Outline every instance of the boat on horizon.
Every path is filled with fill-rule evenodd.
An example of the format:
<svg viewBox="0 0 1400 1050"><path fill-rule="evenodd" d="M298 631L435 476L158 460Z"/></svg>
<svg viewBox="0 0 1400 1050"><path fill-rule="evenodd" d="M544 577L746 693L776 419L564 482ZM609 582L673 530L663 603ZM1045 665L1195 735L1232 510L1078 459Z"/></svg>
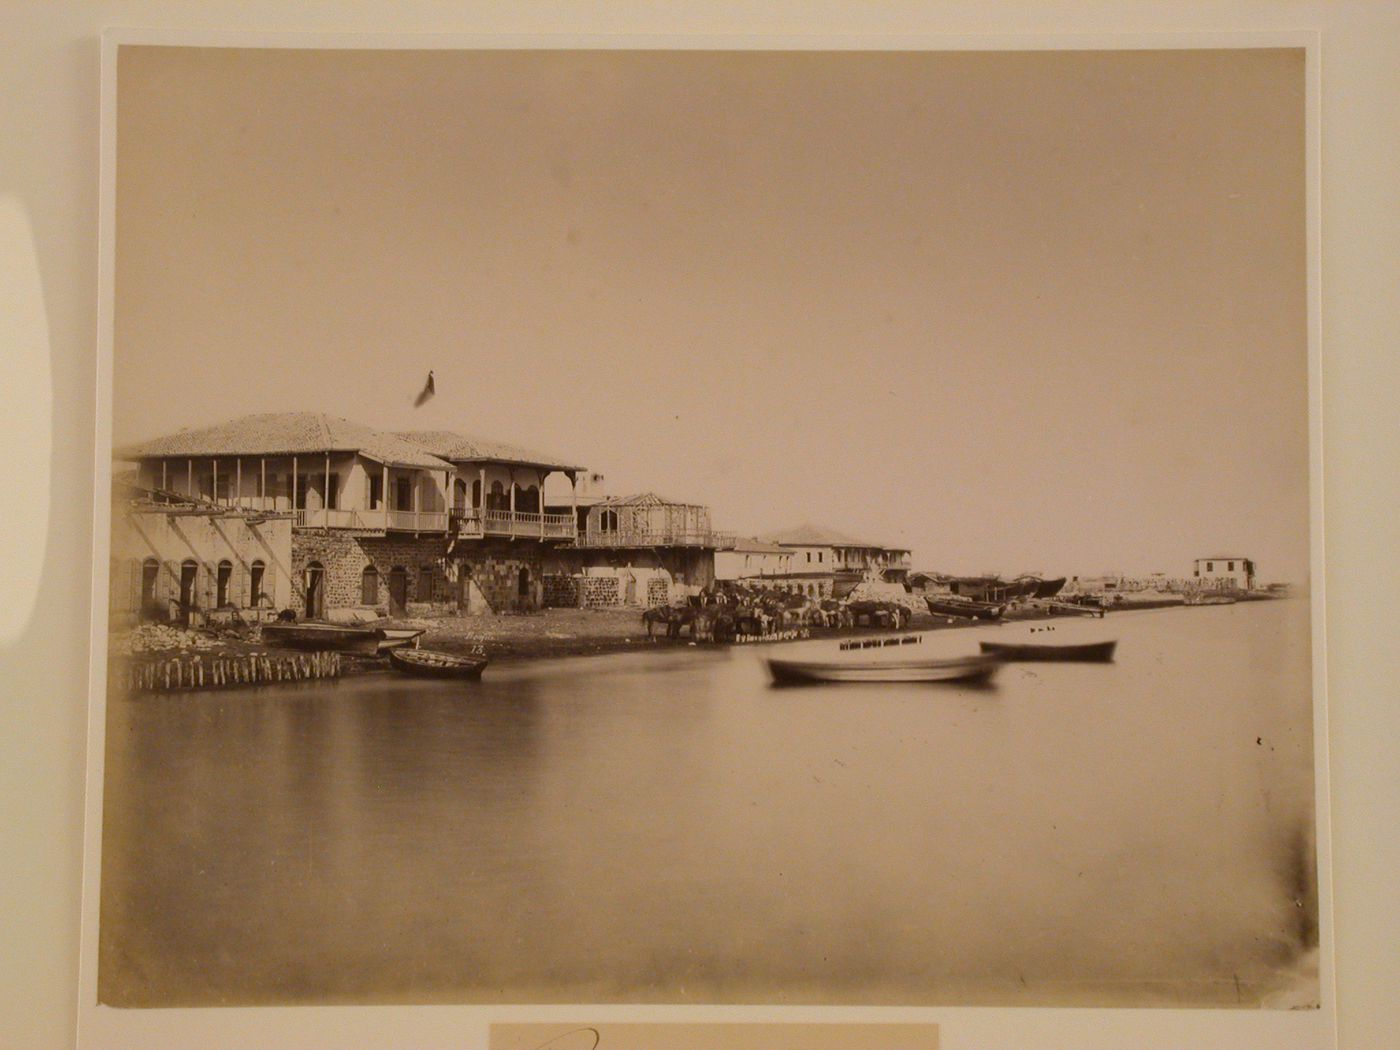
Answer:
<svg viewBox="0 0 1400 1050"><path fill-rule="evenodd" d="M775 684L875 682L897 683L960 682L987 681L1002 663L997 658L979 654L944 656L925 648L923 634L900 635L846 640L833 647L829 643L817 648L805 648L803 652L764 658Z"/></svg>
<svg viewBox="0 0 1400 1050"><path fill-rule="evenodd" d="M1103 663L1112 662L1117 644L1116 640L1088 643L1020 643L980 642L981 652L1008 662L1090 662Z"/></svg>

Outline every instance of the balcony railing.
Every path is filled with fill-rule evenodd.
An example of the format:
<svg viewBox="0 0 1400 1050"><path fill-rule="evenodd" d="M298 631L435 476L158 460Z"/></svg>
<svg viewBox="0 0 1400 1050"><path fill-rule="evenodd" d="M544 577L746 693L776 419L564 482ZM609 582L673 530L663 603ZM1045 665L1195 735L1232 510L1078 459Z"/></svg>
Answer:
<svg viewBox="0 0 1400 1050"><path fill-rule="evenodd" d="M324 528L379 532L391 531L446 532L448 516L445 512L368 509L305 508L293 511L293 526L299 528Z"/></svg>
<svg viewBox="0 0 1400 1050"><path fill-rule="evenodd" d="M577 545L581 547L652 547L679 546L722 549L734 546L735 534L718 532L707 529L625 529L621 530L594 530L578 536Z"/></svg>
<svg viewBox="0 0 1400 1050"><path fill-rule="evenodd" d="M575 534L575 520L572 515L489 509L483 511L473 507L455 508L451 514L457 526L457 534L463 537L504 536L517 538L572 539Z"/></svg>

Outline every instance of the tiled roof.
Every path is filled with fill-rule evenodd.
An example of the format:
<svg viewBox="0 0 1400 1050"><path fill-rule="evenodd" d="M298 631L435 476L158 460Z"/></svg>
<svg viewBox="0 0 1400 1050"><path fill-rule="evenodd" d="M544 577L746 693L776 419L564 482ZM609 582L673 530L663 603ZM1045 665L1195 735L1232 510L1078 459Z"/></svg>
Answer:
<svg viewBox="0 0 1400 1050"><path fill-rule="evenodd" d="M737 537L731 549L737 552L748 553L790 554L791 552L788 548L751 537Z"/></svg>
<svg viewBox="0 0 1400 1050"><path fill-rule="evenodd" d="M647 492L627 496L609 497L599 501L598 506L618 507L623 506L704 506L700 504L695 504L663 498L652 492Z"/></svg>
<svg viewBox="0 0 1400 1050"><path fill-rule="evenodd" d="M825 527L805 524L798 526L761 535L758 539L785 546L817 546L871 548L883 549L881 545L861 540Z"/></svg>
<svg viewBox="0 0 1400 1050"><path fill-rule="evenodd" d="M391 433L381 432L343 418L315 412L283 412L246 415L211 427L184 430L116 451L117 458L129 460L164 457L281 455L333 452L357 452L386 465L450 470L450 464L429 453L420 445L409 442Z"/></svg>
<svg viewBox="0 0 1400 1050"><path fill-rule="evenodd" d="M505 443L490 441L447 430L399 432L398 436L420 446L440 458L453 461L485 461L516 464L570 471L583 471L583 467L565 462L560 458Z"/></svg>

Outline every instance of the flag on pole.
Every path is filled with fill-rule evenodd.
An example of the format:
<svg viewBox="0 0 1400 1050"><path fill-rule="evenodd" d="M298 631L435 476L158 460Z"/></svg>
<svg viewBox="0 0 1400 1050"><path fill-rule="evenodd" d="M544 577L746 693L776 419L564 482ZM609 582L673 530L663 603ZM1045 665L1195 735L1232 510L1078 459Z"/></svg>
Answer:
<svg viewBox="0 0 1400 1050"><path fill-rule="evenodd" d="M420 407L435 395L435 388L433 372L429 371L425 385L414 401L414 407Z"/></svg>

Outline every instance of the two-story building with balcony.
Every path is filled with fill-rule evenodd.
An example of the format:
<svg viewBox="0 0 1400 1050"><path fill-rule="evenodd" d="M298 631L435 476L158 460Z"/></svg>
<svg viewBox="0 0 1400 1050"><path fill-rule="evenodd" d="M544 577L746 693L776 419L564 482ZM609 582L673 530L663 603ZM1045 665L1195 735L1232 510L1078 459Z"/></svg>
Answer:
<svg viewBox="0 0 1400 1050"><path fill-rule="evenodd" d="M181 431L118 452L137 465L135 484L182 514L192 505L221 513L286 518L290 537L286 559L290 588L287 606L308 617L339 616L346 610L379 610L395 615L456 610L493 611L539 608L542 597L542 562L545 546L574 539L574 517L543 513L543 479L555 469L570 474L577 469L510 446L492 445L443 431L404 437L319 412L253 414L210 427Z"/></svg>
<svg viewBox="0 0 1400 1050"><path fill-rule="evenodd" d="M573 544L577 532L578 510L577 494L583 469L558 457L449 430L401 432L398 436L451 466L447 556L454 566L458 608L464 612L534 610L545 603L545 563L560 546ZM571 503L566 507L546 507L545 486L552 474L568 480Z"/></svg>
<svg viewBox="0 0 1400 1050"><path fill-rule="evenodd" d="M794 590L816 597L842 597L864 579L872 578L889 582L904 583L910 570L910 550L867 542L823 526L806 524L762 535L758 539L790 550L794 556L789 582Z"/></svg>
<svg viewBox="0 0 1400 1050"><path fill-rule="evenodd" d="M112 497L109 597L110 623L115 629L144 621L199 626L215 623L254 623L270 619L292 602L291 513L267 513L156 492L137 484L134 476L114 478Z"/></svg>
<svg viewBox="0 0 1400 1050"><path fill-rule="evenodd" d="M580 524L574 544L560 549L548 568L547 605L638 606L663 604L697 592L715 580L715 551L732 546L734 536L713 530L707 505L670 500L649 492L627 496L594 498L574 511Z"/></svg>

